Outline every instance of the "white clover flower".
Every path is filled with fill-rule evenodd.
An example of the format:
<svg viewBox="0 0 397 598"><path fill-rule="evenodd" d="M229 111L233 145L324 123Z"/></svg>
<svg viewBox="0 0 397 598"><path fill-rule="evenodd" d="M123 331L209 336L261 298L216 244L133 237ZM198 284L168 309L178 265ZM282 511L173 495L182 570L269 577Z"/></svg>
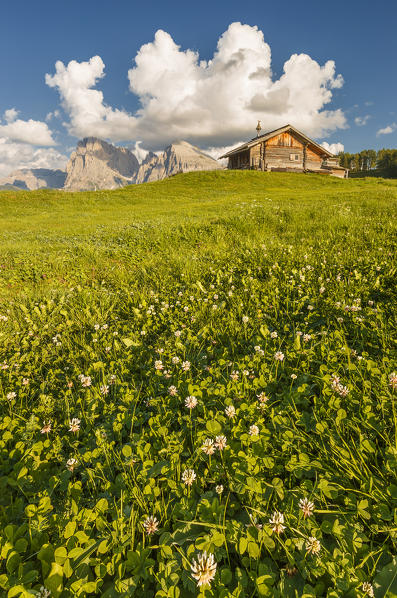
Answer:
<svg viewBox="0 0 397 598"><path fill-rule="evenodd" d="M16 392L12 391L7 393L6 398L10 401L11 401L16 398Z"/></svg>
<svg viewBox="0 0 397 598"><path fill-rule="evenodd" d="M51 431L51 427L52 427L51 421L45 422L47 421L43 421L43 426L41 430L40 430L42 434L47 434Z"/></svg>
<svg viewBox="0 0 397 598"><path fill-rule="evenodd" d="M392 372L389 376L389 385L394 391L397 387L397 374L394 372Z"/></svg>
<svg viewBox="0 0 397 598"><path fill-rule="evenodd" d="M191 366L191 363L188 361L183 361L181 366L183 371L189 371Z"/></svg>
<svg viewBox="0 0 397 598"><path fill-rule="evenodd" d="M270 525L272 526L272 530L276 533L278 534L282 533L285 529L284 522L284 516L281 512L275 511L272 516L269 520Z"/></svg>
<svg viewBox="0 0 397 598"><path fill-rule="evenodd" d="M215 489L216 493L220 495L221 494L223 493L224 488L222 484L220 484L215 487Z"/></svg>
<svg viewBox="0 0 397 598"><path fill-rule="evenodd" d="M260 435L259 434L259 427L256 425L254 424L250 426L249 431L249 435L254 436Z"/></svg>
<svg viewBox="0 0 397 598"><path fill-rule="evenodd" d="M299 501L299 507L303 514L304 518L306 518L310 517L313 513L314 507L314 503L310 501L307 497L305 497Z"/></svg>
<svg viewBox="0 0 397 598"><path fill-rule="evenodd" d="M47 589L43 586L41 586L39 591L37 591L36 596L36 598L49 598L51 595L51 591Z"/></svg>
<svg viewBox="0 0 397 598"><path fill-rule="evenodd" d="M312 338L310 334L304 334L303 336L303 340L304 342L308 342Z"/></svg>
<svg viewBox="0 0 397 598"><path fill-rule="evenodd" d="M22 385L27 386L29 383L29 378L23 378L22 383Z"/></svg>
<svg viewBox="0 0 397 598"><path fill-rule="evenodd" d="M87 387L91 386L92 382L92 380L90 376L86 376L82 374L80 374L79 377L82 387Z"/></svg>
<svg viewBox="0 0 397 598"><path fill-rule="evenodd" d="M225 409L225 413L227 417L231 418L235 417L236 413L235 407L232 405L228 405Z"/></svg>
<svg viewBox="0 0 397 598"><path fill-rule="evenodd" d="M270 335L272 339L274 339L278 338L278 333L276 331L272 331Z"/></svg>
<svg viewBox="0 0 397 598"><path fill-rule="evenodd" d="M68 422L70 426L69 431L74 433L80 430L80 426L81 420L77 418L74 418Z"/></svg>
<svg viewBox="0 0 397 598"><path fill-rule="evenodd" d="M73 472L78 463L76 459L75 458L71 458L66 462L66 466L69 471Z"/></svg>
<svg viewBox="0 0 397 598"><path fill-rule="evenodd" d="M233 370L231 374L230 373L230 377L233 381L237 381L239 378L239 372L234 370Z"/></svg>
<svg viewBox="0 0 397 598"><path fill-rule="evenodd" d="M293 373L292 375L291 373L291 379L293 380L297 379L297 375Z"/></svg>
<svg viewBox="0 0 397 598"><path fill-rule="evenodd" d="M214 559L214 554L207 554L205 550L203 553L197 555L197 563L194 559L191 565L192 576L197 582L197 586L199 587L203 585L210 585L215 576L217 564Z"/></svg>
<svg viewBox="0 0 397 598"><path fill-rule="evenodd" d="M215 437L215 447L221 452L223 451L227 444L227 440L225 436L224 435L220 435Z"/></svg>
<svg viewBox="0 0 397 598"><path fill-rule="evenodd" d="M150 516L146 518L147 519L143 522L143 526L147 534L150 535L154 533L158 530L158 525L159 525L156 517Z"/></svg>
<svg viewBox="0 0 397 598"><path fill-rule="evenodd" d="M314 308L312 305L308 305L307 308L310 312L311 311L315 309Z"/></svg>
<svg viewBox="0 0 397 598"><path fill-rule="evenodd" d="M283 361L285 356L284 355L281 351L277 351L274 356L274 359L277 361Z"/></svg>
<svg viewBox="0 0 397 598"><path fill-rule="evenodd" d="M192 409L196 407L198 403L198 401L196 397L194 396L188 396L185 400L185 405L187 408Z"/></svg>
<svg viewBox="0 0 397 598"><path fill-rule="evenodd" d="M201 448L204 453L208 455L212 455L215 451L214 441L212 439L208 438L204 441L204 442Z"/></svg>
<svg viewBox="0 0 397 598"><path fill-rule="evenodd" d="M321 544L319 540L314 537L309 537L307 541L306 542L306 548L307 552L316 555L320 552L321 548Z"/></svg>
<svg viewBox="0 0 397 598"><path fill-rule="evenodd" d="M177 338L181 337L182 332L180 330L176 330L174 333L175 337Z"/></svg>
<svg viewBox="0 0 397 598"><path fill-rule="evenodd" d="M156 360L154 364L155 370L161 371L164 367L164 366L161 360Z"/></svg>
<svg viewBox="0 0 397 598"><path fill-rule="evenodd" d="M178 356L174 356L173 358L172 356L172 362L174 365L178 364L180 360Z"/></svg>
<svg viewBox="0 0 397 598"><path fill-rule="evenodd" d="M266 403L269 399L269 398L264 391L263 391L256 395L260 403Z"/></svg>
<svg viewBox="0 0 397 598"><path fill-rule="evenodd" d="M192 469L188 469L184 471L182 475L182 480L185 484L186 485L190 487L193 483L196 478L196 474L194 470Z"/></svg>
<svg viewBox="0 0 397 598"><path fill-rule="evenodd" d="M374 596L374 590L372 584L368 582L364 582L362 586L362 591L371 598L375 597Z"/></svg>
<svg viewBox="0 0 397 598"><path fill-rule="evenodd" d="M178 392L177 388L173 385L171 385L168 389L168 394L169 392L170 396L175 396L179 393Z"/></svg>
<svg viewBox="0 0 397 598"><path fill-rule="evenodd" d="M242 321L244 324L248 323L249 319L249 317L245 315L242 317Z"/></svg>

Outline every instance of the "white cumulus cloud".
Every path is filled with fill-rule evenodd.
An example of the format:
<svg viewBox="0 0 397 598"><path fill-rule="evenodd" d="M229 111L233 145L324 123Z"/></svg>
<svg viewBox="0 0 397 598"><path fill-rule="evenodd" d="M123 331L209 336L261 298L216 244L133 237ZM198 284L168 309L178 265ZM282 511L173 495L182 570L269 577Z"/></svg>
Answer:
<svg viewBox="0 0 397 598"><path fill-rule="evenodd" d="M322 142L321 145L323 147L327 150L335 155L339 153L344 151L344 146L343 144L339 142L333 143L330 144L326 142Z"/></svg>
<svg viewBox="0 0 397 598"><path fill-rule="evenodd" d="M316 137L323 137L335 130L346 126L346 118L340 109L325 109L332 99L334 90L344 85L341 75L336 74L334 61L329 60L322 66L306 54L293 54L284 65L283 73L279 79L274 79L271 68L271 50L259 28L233 22L219 39L216 51L210 61L201 60L197 52L181 49L166 31L157 31L153 41L142 46L135 57L135 65L128 72L130 89L139 99L140 107L134 115L105 104L103 93L95 88L104 75L105 64L98 55L85 62L71 61L66 65L59 61L55 64L55 74L46 74L46 84L59 90L63 107L69 116L68 132L76 137L96 136L116 141L140 141L142 149L160 149L173 140L185 139L202 147L215 147L226 146L254 136L257 118L261 120L264 132L289 123Z"/></svg>
<svg viewBox="0 0 397 598"><path fill-rule="evenodd" d="M36 148L29 144L12 142L4 138L0 138L0 177L7 176L13 171L23 168L35 168L64 169L68 158L60 152L53 148Z"/></svg>
<svg viewBox="0 0 397 598"><path fill-rule="evenodd" d="M371 117L370 115L366 115L364 116L355 118L354 121L357 126L365 126Z"/></svg>
<svg viewBox="0 0 397 598"><path fill-rule="evenodd" d="M383 135L386 134L390 134L397 130L397 123L392 123L392 124L387 126L383 128L380 128L377 132L377 136Z"/></svg>
<svg viewBox="0 0 397 598"><path fill-rule="evenodd" d="M6 110L3 117L6 124L2 124L0 119L0 139L7 139L12 142L20 142L38 146L52 146L56 144L46 123L29 119L28 121L17 118L18 113L14 108Z"/></svg>

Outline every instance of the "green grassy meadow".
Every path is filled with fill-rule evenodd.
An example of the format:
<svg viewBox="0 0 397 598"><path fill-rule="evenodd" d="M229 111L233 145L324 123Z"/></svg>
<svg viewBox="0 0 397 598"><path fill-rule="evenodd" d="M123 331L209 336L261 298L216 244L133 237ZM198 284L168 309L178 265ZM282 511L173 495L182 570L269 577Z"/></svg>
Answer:
<svg viewBox="0 0 397 598"><path fill-rule="evenodd" d="M57 191L0 191L0 597L75 597L236 598L397 597L397 489L396 220L397 180L376 178L344 180L316 175L223 171L177 175L167 180L111 191L72 193Z"/></svg>

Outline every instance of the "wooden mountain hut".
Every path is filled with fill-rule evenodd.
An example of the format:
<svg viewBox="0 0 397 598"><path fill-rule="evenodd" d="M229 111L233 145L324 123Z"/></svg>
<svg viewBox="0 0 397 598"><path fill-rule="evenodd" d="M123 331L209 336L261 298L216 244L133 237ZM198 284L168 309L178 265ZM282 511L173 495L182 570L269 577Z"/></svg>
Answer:
<svg viewBox="0 0 397 598"><path fill-rule="evenodd" d="M336 176L342 178L348 178L348 170L340 166L338 157L333 154L298 130L291 125L287 125L270 132L260 135L261 127L258 121L257 131L259 135L246 143L228 152L219 158L228 158L228 169L250 169L266 171L293 172L311 172Z"/></svg>

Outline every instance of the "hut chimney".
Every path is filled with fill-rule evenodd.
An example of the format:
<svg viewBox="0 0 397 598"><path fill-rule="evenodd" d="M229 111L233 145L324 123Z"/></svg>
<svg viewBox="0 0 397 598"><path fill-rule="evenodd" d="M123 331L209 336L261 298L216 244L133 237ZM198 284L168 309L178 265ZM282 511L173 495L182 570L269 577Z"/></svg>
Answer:
<svg viewBox="0 0 397 598"><path fill-rule="evenodd" d="M258 122L256 129L257 133L257 136L258 138L261 130L261 122L259 119Z"/></svg>

